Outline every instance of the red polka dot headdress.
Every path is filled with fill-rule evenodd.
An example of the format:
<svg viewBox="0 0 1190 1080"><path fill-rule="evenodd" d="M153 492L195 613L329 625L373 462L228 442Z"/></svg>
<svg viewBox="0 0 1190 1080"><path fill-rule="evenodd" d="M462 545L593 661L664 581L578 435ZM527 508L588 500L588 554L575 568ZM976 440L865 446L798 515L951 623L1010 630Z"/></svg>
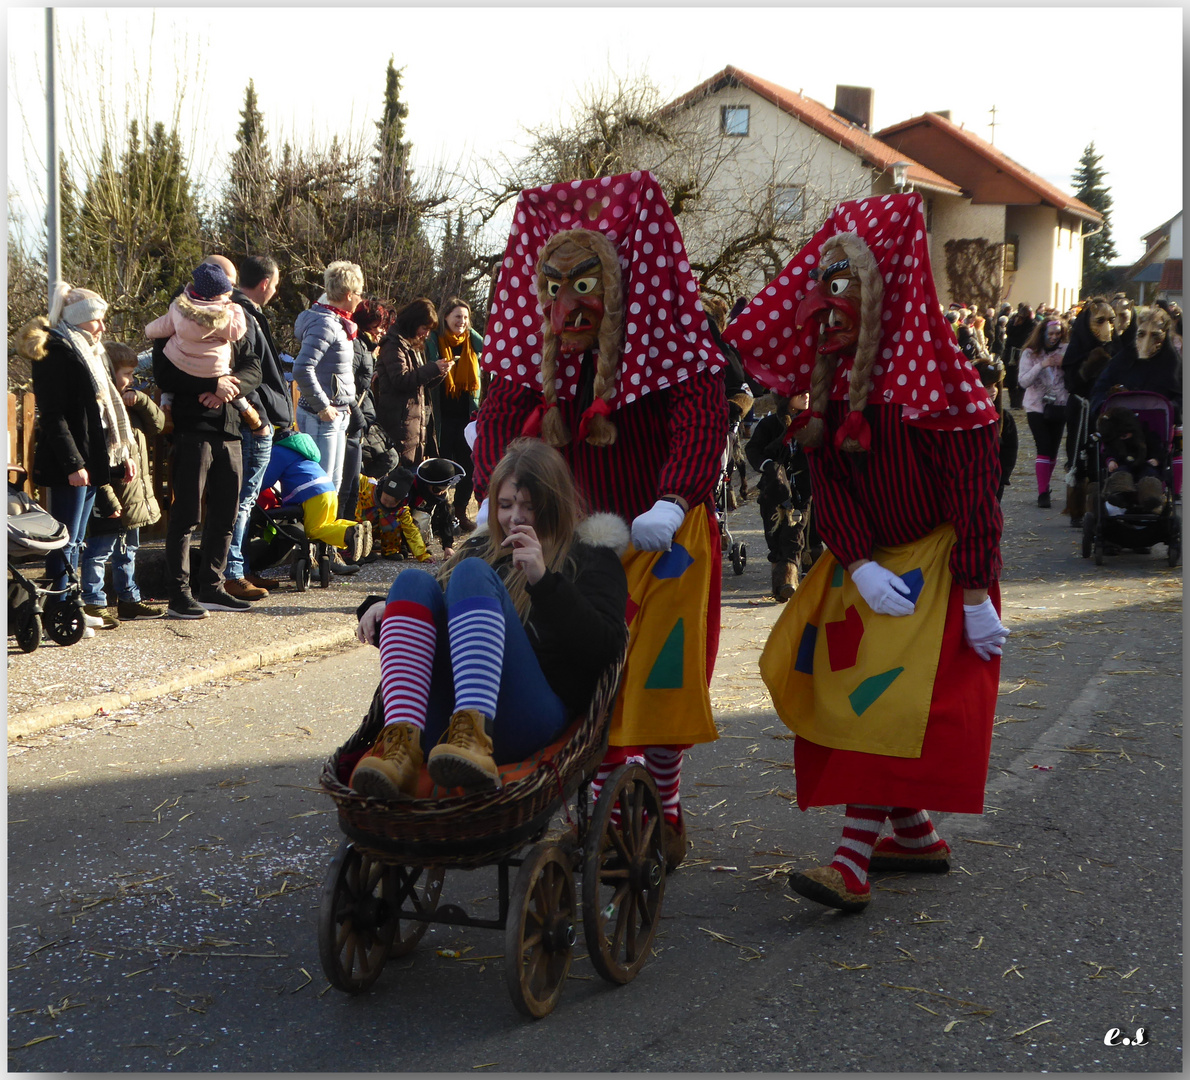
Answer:
<svg viewBox="0 0 1190 1080"><path fill-rule="evenodd" d="M914 193L877 196L838 204L822 227L776 278L763 289L729 326L722 337L739 350L744 367L758 380L788 397L809 391L817 356L819 324L815 320L798 329L794 317L825 245L842 234L848 248L862 246L870 252L883 287L879 329L874 338L869 402L900 405L905 421L941 430L965 430L995 422L996 411L976 372L960 349L940 310L930 266L921 195ZM832 401L850 397L852 359L840 358L830 391ZM847 434L859 434L860 416L856 416L855 430ZM862 331L859 352L865 348Z"/></svg>
<svg viewBox="0 0 1190 1080"><path fill-rule="evenodd" d="M653 391L664 390L703 370L719 371L725 364L710 332L677 223L654 175L643 170L617 176L561 183L521 192L495 289L483 350L482 367L493 374L540 390L543 349L542 313L535 287L538 261L544 244L556 233L577 228L598 231L614 245L622 273L623 341L616 378L604 402L597 401L589 411L614 411ZM578 395L581 357L560 359L555 382L558 399L573 399Z"/></svg>

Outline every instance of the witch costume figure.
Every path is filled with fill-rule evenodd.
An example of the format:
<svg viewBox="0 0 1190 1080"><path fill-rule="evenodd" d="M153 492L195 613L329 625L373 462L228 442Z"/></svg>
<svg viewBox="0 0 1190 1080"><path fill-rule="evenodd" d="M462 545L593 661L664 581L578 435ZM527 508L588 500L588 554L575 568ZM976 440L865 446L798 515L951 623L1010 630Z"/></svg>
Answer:
<svg viewBox="0 0 1190 1080"><path fill-rule="evenodd" d="M716 739L708 688L718 644L721 553L712 497L727 436L727 404L721 372L725 362L709 329L677 224L652 173L635 173L522 191L494 294L481 361L493 379L477 418L474 485L481 496L506 445L519 435L537 435L562 452L591 511L613 512L631 522L632 545L623 559L629 582L629 651L610 732L610 749L592 787L592 797L618 764L639 756L658 785L665 811L664 838L669 869L680 864L688 845L678 792L683 751L691 745Z"/></svg>
<svg viewBox="0 0 1190 1080"><path fill-rule="evenodd" d="M758 294L725 333L751 375L787 396L810 391L810 405L791 429L807 452L820 532L827 549L774 625L761 658L761 672L782 720L793 730L798 806L846 805L843 837L829 865L791 874L790 885L800 895L844 911L862 910L870 901L869 871L946 872L950 848L938 835L927 812L982 813L1002 646L1008 635L999 618L1001 512L996 497L999 474L994 405L942 318L931 273L920 195L896 194L842 203L779 276ZM893 834L877 841L886 819Z"/></svg>

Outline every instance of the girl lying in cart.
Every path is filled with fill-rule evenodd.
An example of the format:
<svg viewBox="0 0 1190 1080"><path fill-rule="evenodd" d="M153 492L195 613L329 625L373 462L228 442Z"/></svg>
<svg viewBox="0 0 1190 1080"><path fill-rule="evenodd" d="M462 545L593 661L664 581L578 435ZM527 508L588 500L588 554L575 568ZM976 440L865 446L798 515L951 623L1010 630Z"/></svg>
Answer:
<svg viewBox="0 0 1190 1080"><path fill-rule="evenodd" d="M360 641L379 645L385 727L354 769L349 785L358 793L388 799L413 798L423 763L436 785L476 790L499 786L498 764L523 760L555 740L577 715L588 709L600 675L622 653L626 639L627 582L620 558L629 541L628 525L611 513L584 517L568 466L558 451L538 440L523 438L512 441L491 477L489 489L494 495L487 531L475 534L435 575L414 567L399 572L385 601L364 602L358 630Z"/></svg>

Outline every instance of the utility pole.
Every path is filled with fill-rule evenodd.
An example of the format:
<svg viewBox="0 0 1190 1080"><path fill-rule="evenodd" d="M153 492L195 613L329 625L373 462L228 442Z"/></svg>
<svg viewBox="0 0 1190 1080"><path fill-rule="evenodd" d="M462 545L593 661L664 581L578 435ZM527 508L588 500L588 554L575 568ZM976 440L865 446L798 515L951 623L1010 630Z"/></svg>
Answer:
<svg viewBox="0 0 1190 1080"><path fill-rule="evenodd" d="M46 8L47 97L47 154L48 158L47 199L47 282L48 286L47 309L51 306L55 284L61 279L60 258L60 166L57 140L56 91L56 53L54 8Z"/></svg>
<svg viewBox="0 0 1190 1080"><path fill-rule="evenodd" d="M990 124L991 130L991 142L994 146L994 136L996 124L996 112L997 110L994 104L990 110L989 109L992 119Z"/></svg>

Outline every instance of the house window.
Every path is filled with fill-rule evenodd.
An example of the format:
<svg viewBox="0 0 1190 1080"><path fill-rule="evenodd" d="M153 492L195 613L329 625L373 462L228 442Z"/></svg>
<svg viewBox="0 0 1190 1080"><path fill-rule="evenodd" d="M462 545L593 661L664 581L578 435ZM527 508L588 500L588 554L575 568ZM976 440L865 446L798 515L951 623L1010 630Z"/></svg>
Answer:
<svg viewBox="0 0 1190 1080"><path fill-rule="evenodd" d="M1007 238L1003 248L1003 273L1016 273L1017 267L1019 241L1018 237L1012 236Z"/></svg>
<svg viewBox="0 0 1190 1080"><path fill-rule="evenodd" d="M723 134L731 136L745 136L749 135L750 111L750 106L729 105L721 107L721 125Z"/></svg>
<svg viewBox="0 0 1190 1080"><path fill-rule="evenodd" d="M778 185L775 190L774 197L774 220L779 223L797 223L804 220L804 187L799 185Z"/></svg>

